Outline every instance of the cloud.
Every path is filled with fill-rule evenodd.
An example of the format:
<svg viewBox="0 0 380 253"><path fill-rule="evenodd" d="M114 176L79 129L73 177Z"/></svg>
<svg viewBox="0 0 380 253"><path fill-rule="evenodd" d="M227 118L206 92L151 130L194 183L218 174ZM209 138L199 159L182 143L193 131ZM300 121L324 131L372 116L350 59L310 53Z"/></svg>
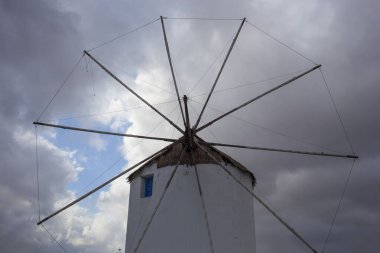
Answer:
<svg viewBox="0 0 380 253"><path fill-rule="evenodd" d="M104 151L106 148L107 144L103 139L102 140L100 136L96 135L95 136L91 138L89 143L91 147L93 147L95 150L100 151Z"/></svg>
<svg viewBox="0 0 380 253"><path fill-rule="evenodd" d="M1 168L0 201L3 208L0 212L0 245L2 251L33 252L53 252L59 250L43 231L35 226L37 218L34 130L31 125L60 85L83 50L92 47L162 15L172 17L213 17L240 18L246 16L250 21L323 66L323 70L335 102L355 150L360 156L355 166L327 248L330 252L372 252L378 248L379 218L379 134L380 120L375 110L380 106L378 82L379 52L377 1L366 0L359 3L355 1L220 1L216 2L188 1L180 3L171 1L127 2L116 1L112 6L102 1L90 2L4 1L0 2L0 30L2 45L0 49L0 116ZM219 142L332 152L349 153L350 149L337 119L327 91L319 73L315 73L258 101L248 107L200 132L205 139ZM258 179L258 188L287 221L319 250L323 244L351 164L345 160L226 149L224 150L251 169ZM73 123L87 128L96 127L114 131L155 136L178 137L179 133L160 117L105 74L101 69L84 57L68 81L43 115L42 120L59 119L58 123ZM245 24L203 117L202 124L221 114L211 108L226 111L292 76L235 89L237 85L246 84L310 67L311 63L295 54L250 26ZM158 22L147 28L90 52L130 86L181 127L182 123L175 95L160 26ZM165 20L171 52L181 93L188 93L191 121L196 119L206 96L197 96L208 92L239 23L227 21L207 22L183 20ZM127 217L129 188L124 179L119 179L85 202L69 209L45 225L71 252L102 252L123 248ZM77 197L77 193L68 190L68 185L78 179L82 153L75 148L59 145L59 132L39 130L40 184L41 209L43 217L63 204ZM256 210L257 252L302 252L306 249L257 204ZM162 147L165 143L124 138L118 149L126 165L119 165L125 169ZM96 150L104 152L113 144L107 139L93 134L88 141ZM216 57L216 61L193 91L194 86ZM95 117L83 117L88 114L100 114Z"/></svg>

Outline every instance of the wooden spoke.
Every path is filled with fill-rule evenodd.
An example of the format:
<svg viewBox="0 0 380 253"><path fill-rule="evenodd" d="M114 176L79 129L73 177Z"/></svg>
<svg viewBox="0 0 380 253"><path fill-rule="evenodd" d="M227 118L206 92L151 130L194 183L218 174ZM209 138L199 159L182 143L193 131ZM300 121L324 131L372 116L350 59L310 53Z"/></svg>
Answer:
<svg viewBox="0 0 380 253"><path fill-rule="evenodd" d="M198 132L214 123L219 120L232 113L240 109L257 100L287 85L307 74L321 67L321 65L318 65L290 79L271 89L248 101L237 107L225 113L211 121L200 127L196 129L195 128L195 132Z"/></svg>
<svg viewBox="0 0 380 253"><path fill-rule="evenodd" d="M175 75L170 53L169 46L165 29L163 18L164 17L160 16L162 27L164 37L165 45L169 62L170 67L174 85L176 93L180 108L184 125L186 125L186 123L184 113L181 102L178 90L178 88Z"/></svg>
<svg viewBox="0 0 380 253"><path fill-rule="evenodd" d="M159 137L155 137L139 135L129 134L118 133L112 132L104 131L89 129L73 127L62 125L51 124L42 122L33 122L33 124L63 129L85 132L102 134L107 135L111 135L125 137L137 138L144 139L157 140L169 142L173 142L178 141L175 139L163 138Z"/></svg>
<svg viewBox="0 0 380 253"><path fill-rule="evenodd" d="M291 150L286 149L270 148L251 146L237 145L229 144L217 143L213 143L207 142L208 145L215 146L231 147L236 148L249 149L267 151L279 152L288 153L298 154L309 155L317 156L336 157L345 158L358 159L359 157L355 155L334 154L334 153L314 152L305 151Z"/></svg>
<svg viewBox="0 0 380 253"><path fill-rule="evenodd" d="M194 125L193 129L196 129L200 121L204 111L212 94L217 83L222 72L227 61L234 46L240 32L246 20L246 18L244 18L241 23L237 32L234 38L226 56L219 71L212 87L204 105L198 118L195 125Z"/></svg>
<svg viewBox="0 0 380 253"><path fill-rule="evenodd" d="M139 166L153 158L158 156L159 155L163 152L172 147L176 143L173 143L148 157L141 161L124 171L113 177L92 190L73 201L61 208L56 211L50 215L43 219L38 222L37 225L39 225L43 223L75 204L86 198L97 191L109 184L115 180L129 172Z"/></svg>
<svg viewBox="0 0 380 253"><path fill-rule="evenodd" d="M144 99L122 81L109 70L91 55L89 52L85 51L84 50L84 54L88 55L92 60L96 63L107 73L120 84L128 90L157 113L167 121L174 127L179 131L182 133L184 133L184 131L178 126L163 114L159 111L152 105Z"/></svg>

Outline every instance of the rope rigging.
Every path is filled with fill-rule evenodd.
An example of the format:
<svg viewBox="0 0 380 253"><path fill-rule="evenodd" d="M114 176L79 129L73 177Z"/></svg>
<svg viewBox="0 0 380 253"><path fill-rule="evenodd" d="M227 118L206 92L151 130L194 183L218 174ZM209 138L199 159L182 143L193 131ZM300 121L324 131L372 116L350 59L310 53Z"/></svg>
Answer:
<svg viewBox="0 0 380 253"><path fill-rule="evenodd" d="M75 64L71 71L69 73L59 87L53 96L49 101L48 103L41 112L37 118L36 122L37 121L41 120L40 119L46 111L52 102L65 85L75 70L76 70L83 58L83 54Z"/></svg>
<svg viewBox="0 0 380 253"><path fill-rule="evenodd" d="M63 244L58 241L58 239L53 236L43 224L41 224L42 227L47 233L51 239L53 241L61 248L63 252L68 253L68 252L63 245Z"/></svg>
<svg viewBox="0 0 380 253"><path fill-rule="evenodd" d="M264 126L254 123L231 114L232 115L228 115L228 117L235 119L252 126L253 127L261 129L267 131L276 135L290 139L303 144L307 144L316 147L320 148L334 152L338 151L322 146L316 144L299 138L292 136ZM226 113L210 105L208 107L213 110L220 113ZM194 102L200 105L202 104L194 99L190 99Z"/></svg>
<svg viewBox="0 0 380 253"><path fill-rule="evenodd" d="M240 21L244 19L240 18L211 18L193 17L164 17L164 19L181 20L196 20L213 21Z"/></svg>
<svg viewBox="0 0 380 253"><path fill-rule="evenodd" d="M125 154L123 154L108 167L104 170L95 178L89 183L86 186L79 190L77 194L79 195L82 193L92 185L98 180L106 173L119 163L122 160L133 150L139 146L144 140L145 139L141 139L141 140L128 150L127 151ZM162 120L148 132L144 135L148 136L160 126L164 121L165 120ZM168 114L170 115L178 109L178 106L177 106Z"/></svg>
<svg viewBox="0 0 380 253"><path fill-rule="evenodd" d="M125 33L115 37L102 43L97 46L94 47L86 51L88 51L89 52L96 49L104 46L119 39L137 31L146 27L154 23L160 19L161 18L157 18L143 25L129 31Z"/></svg>
<svg viewBox="0 0 380 253"><path fill-rule="evenodd" d="M274 80L300 73L306 71L306 69L301 69L303 70L300 70L285 74L276 76L261 80L247 83L236 85L237 86L221 89L217 89L213 92L215 93L219 93L231 90L233 90L241 88L245 88L245 87L263 83ZM189 97L192 98L199 97L207 95L209 93L201 93L203 94L196 95Z"/></svg>
<svg viewBox="0 0 380 253"><path fill-rule="evenodd" d="M111 114L116 113L124 112L133 110L137 109L146 108L149 106L143 104L141 105L135 106L118 110L113 111L96 113L92 114L86 114L69 117L53 119L45 120L45 122L54 122L68 120L83 118L94 117ZM156 106L177 102L177 100L169 100L171 101L166 101L158 103L152 104L152 105Z"/></svg>
<svg viewBox="0 0 380 253"><path fill-rule="evenodd" d="M342 118L338 110L335 102L330 89L328 85L322 70L321 68L319 69L324 83L327 90L333 106L339 121L342 129L345 135L347 141L352 152L352 154L355 154L352 144L352 143L349 136L345 126L344 125Z"/></svg>
<svg viewBox="0 0 380 253"><path fill-rule="evenodd" d="M252 27L258 30L269 37L283 46L287 48L303 58L315 65L319 65L318 64L309 58L299 52L286 44L273 36L267 32L257 26L249 21L246 22Z"/></svg>
<svg viewBox="0 0 380 253"><path fill-rule="evenodd" d="M156 85L152 83L145 80L143 80L140 78L137 80L139 81L146 84L150 86L161 90L171 95L176 95L173 92L163 88L158 85ZM122 69L121 68L109 63L103 61L105 60L101 59L100 59L103 64L115 69L116 70L121 72L129 76L130 77L134 78L133 74L130 73Z"/></svg>
<svg viewBox="0 0 380 253"><path fill-rule="evenodd" d="M352 163L351 167L349 171L340 197L337 204L337 207L334 213L332 221L330 226L325 240L322 248L321 252L324 253L325 251L331 235L331 233L335 224L337 216L341 207L343 199L347 189L352 173L355 163L356 160L354 159Z"/></svg>
<svg viewBox="0 0 380 253"><path fill-rule="evenodd" d="M223 53L227 48L229 44L229 42L228 40L223 48L215 58L213 62L209 66L206 71L205 71L194 85L189 91L188 95L190 96L191 94L194 90L199 84L201 81L211 69L216 63L219 58L220 58ZM232 35L231 40L233 39L233 36Z"/></svg>

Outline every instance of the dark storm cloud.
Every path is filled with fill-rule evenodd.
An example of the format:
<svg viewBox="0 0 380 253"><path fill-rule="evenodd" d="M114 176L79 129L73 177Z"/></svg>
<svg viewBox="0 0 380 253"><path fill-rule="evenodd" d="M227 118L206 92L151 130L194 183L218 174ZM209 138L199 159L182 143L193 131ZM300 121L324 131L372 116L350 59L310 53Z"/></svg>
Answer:
<svg viewBox="0 0 380 253"><path fill-rule="evenodd" d="M0 1L1 66L0 73L0 107L1 172L1 202L4 207L0 214L1 231L0 238L2 252L51 252L57 249L35 228L36 210L35 191L34 148L31 122L37 117L83 50L129 30L161 15L169 16L217 17L238 18L245 17L322 65L328 83L356 153L361 157L356 163L326 252L375 252L379 247L380 210L379 167L380 118L376 109L380 107L379 58L380 34L377 30L379 2L369 1L249 1L245 2L221 1L216 2L192 1L184 3L166 1L136 2L105 2L4 1ZM259 189L280 213L320 251L328 230L350 166L349 161L260 152L226 150L257 174ZM304 141L301 142L248 125L238 120L224 119L210 128L221 142L312 150L318 150L317 146L309 145L305 141L345 153L350 151L319 73L315 72L310 76L263 99L236 114L238 117ZM307 62L278 45L246 24L228 63L217 88L257 80L311 65ZM199 43L210 35L208 29L217 30L217 25L203 26L190 23L190 28L201 29L193 37L197 43L183 42L191 47L191 56L186 58L186 48L176 46L184 37L174 35L182 30L167 20L167 24L173 46L173 58L182 83L203 73L199 64L205 66L213 60L196 54L201 47L216 53L213 44ZM258 252L306 252L304 246L270 216L257 204L256 212ZM166 64L165 51L150 48L149 44L164 45L159 28L147 41L143 36L131 42L129 50L117 51L114 61L137 73L147 65L148 57ZM54 201L64 198L65 183L73 176L73 170L65 153L46 145L41 148L41 153L50 153L46 166L63 160L62 169L43 175L46 189L41 197L47 213ZM210 105L225 111L248 99L259 90L263 91L271 85L212 96ZM87 110L91 104L83 104L77 87L64 94L72 98L69 104L64 98L58 99L46 117L63 110L72 111L77 107L79 114ZM218 68L217 66L205 80L192 95L208 91ZM221 35L220 40L229 39L237 28L238 22L229 31ZM218 114L208 108L203 119L211 119ZM111 51L93 51L103 57L115 53ZM213 137L206 129L202 135L212 141ZM76 246L71 252L80 252L83 248ZM138 55L139 44L144 52ZM129 59L121 61L127 55L133 55ZM195 72L184 73L187 68ZM81 71L86 70L82 62ZM194 103L196 110L201 108Z"/></svg>
<svg viewBox="0 0 380 253"><path fill-rule="evenodd" d="M1 231L0 242L2 251L35 252L53 252L57 249L36 225L38 210L36 200L36 188L35 157L33 129L31 123L46 102L43 98L52 92L51 84L56 82L56 78L62 74L55 69L49 69L49 64L64 67L67 60L71 61L75 54L75 45L78 41L74 27L76 16L69 13L60 12L53 6L46 2L38 1L1 1L0 6L1 55L0 62L0 83L1 87L0 98L1 103L0 114L1 124L0 128L1 152L0 156L2 173L1 180L1 202L2 207L0 215ZM51 145L41 145L40 154L50 158L45 165L58 170L43 171L40 176L46 182L41 193L42 204L44 213L49 212L54 208L52 204L58 199L66 198L64 191L65 183L72 179L75 172L65 154L56 149ZM60 159L60 165L55 164Z"/></svg>

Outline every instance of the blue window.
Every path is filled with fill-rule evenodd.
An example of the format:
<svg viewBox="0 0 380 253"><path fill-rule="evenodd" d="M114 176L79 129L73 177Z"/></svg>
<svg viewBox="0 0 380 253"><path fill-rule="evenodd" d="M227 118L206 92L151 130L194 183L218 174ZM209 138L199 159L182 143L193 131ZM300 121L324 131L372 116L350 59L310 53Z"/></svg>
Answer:
<svg viewBox="0 0 380 253"><path fill-rule="evenodd" d="M153 186L153 175L149 176L143 178L144 182L144 192L143 197L148 197L152 196Z"/></svg>

